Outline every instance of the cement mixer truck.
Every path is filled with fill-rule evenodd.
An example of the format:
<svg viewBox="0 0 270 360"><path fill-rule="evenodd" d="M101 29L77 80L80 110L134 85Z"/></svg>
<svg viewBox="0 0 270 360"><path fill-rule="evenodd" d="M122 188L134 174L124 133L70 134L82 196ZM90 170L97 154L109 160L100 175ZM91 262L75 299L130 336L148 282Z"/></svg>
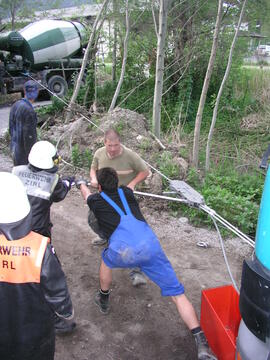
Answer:
<svg viewBox="0 0 270 360"><path fill-rule="evenodd" d="M61 97L66 94L69 86L74 80L80 69L82 62L84 47L87 42L87 36L86 29L83 24L75 21L53 20L42 20L30 24L21 30L0 34L0 93L4 94L23 91L23 84L30 79L29 75L43 85L50 89L54 93Z"/></svg>

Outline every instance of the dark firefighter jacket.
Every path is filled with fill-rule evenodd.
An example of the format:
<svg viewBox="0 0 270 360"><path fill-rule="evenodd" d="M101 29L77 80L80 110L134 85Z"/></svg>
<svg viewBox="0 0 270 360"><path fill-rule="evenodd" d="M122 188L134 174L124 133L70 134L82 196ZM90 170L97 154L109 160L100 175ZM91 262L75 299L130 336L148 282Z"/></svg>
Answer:
<svg viewBox="0 0 270 360"><path fill-rule="evenodd" d="M32 105L26 98L19 100L11 107L9 118L9 131L11 139L10 149L13 157L14 165L22 165L28 163L28 156L32 146L36 142L37 138L36 128L37 124L37 118L36 114Z"/></svg>
<svg viewBox="0 0 270 360"><path fill-rule="evenodd" d="M56 166L49 170L38 170L30 165L23 165L21 166L17 166L13 168L12 173L18 176L24 184L26 188L29 201L31 205L32 213L32 230L47 237L51 238L51 229L53 225L50 220L50 208L53 202L58 202L64 199L69 190L67 186L59 177L56 173L58 169Z"/></svg>
<svg viewBox="0 0 270 360"><path fill-rule="evenodd" d="M72 305L63 271L51 245L47 243L48 239L37 233L32 232L18 240L8 240L4 235L0 235L0 324L0 360L53 360L54 354L54 343L55 339L53 315L55 311L62 316L69 317L72 313Z"/></svg>

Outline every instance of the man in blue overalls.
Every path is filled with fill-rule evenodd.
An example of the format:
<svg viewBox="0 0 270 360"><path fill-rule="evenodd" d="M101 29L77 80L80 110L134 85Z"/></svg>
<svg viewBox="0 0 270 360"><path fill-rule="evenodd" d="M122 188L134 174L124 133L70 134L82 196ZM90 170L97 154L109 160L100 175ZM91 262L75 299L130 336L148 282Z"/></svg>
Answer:
<svg viewBox="0 0 270 360"><path fill-rule="evenodd" d="M144 219L137 202L131 189L124 186L118 187L118 177L116 171L111 168L103 168L97 171L97 177L99 193L92 194L86 185L86 181L77 181L76 184L81 191L83 197L96 217L100 227L109 239L109 244L102 254L102 259L100 267L100 289L95 297L95 302L98 306L101 312L105 314L109 313L109 299L113 268L132 268L137 267L155 283L160 287L162 296L171 296L180 316L188 327L193 335L197 346L199 360L213 360L217 358L211 352L204 334L200 327L194 308L184 293L184 288L177 278L175 273L170 263L162 249L158 239Z"/></svg>

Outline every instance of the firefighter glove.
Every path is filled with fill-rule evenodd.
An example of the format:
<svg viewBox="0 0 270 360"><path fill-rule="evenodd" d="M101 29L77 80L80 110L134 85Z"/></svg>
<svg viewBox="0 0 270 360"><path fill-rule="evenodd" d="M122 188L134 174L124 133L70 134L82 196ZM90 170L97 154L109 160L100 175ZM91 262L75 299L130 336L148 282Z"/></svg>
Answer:
<svg viewBox="0 0 270 360"><path fill-rule="evenodd" d="M68 190L70 190L72 185L75 183L75 177L73 176L66 176L62 178L62 180L66 185L68 188Z"/></svg>
<svg viewBox="0 0 270 360"><path fill-rule="evenodd" d="M86 180L82 179L78 179L78 181L77 179L75 183L78 190L79 188L80 190L80 186L83 184L87 186L87 182L88 183Z"/></svg>

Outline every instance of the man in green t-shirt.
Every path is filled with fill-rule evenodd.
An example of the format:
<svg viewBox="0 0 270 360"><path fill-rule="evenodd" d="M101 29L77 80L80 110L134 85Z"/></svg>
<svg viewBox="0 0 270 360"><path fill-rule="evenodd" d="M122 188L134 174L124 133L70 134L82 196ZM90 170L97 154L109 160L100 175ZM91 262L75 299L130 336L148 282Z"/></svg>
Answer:
<svg viewBox="0 0 270 360"><path fill-rule="evenodd" d="M97 187L98 185L96 175L96 171L105 167L110 167L116 170L119 180L119 186L124 185L134 190L136 185L146 179L149 174L149 170L145 163L140 157L139 155L121 144L118 132L113 129L110 129L105 132L104 143L105 146L97 150L94 155L90 171L91 186ZM89 211L88 222L93 231L99 235L99 238L93 240L93 245L103 245L107 243L107 238L103 236L102 229L99 228L95 217L91 211ZM134 286L147 283L143 275L139 270L135 269L130 274Z"/></svg>
<svg viewBox="0 0 270 360"><path fill-rule="evenodd" d="M90 177L92 186L97 187L96 170L106 167L110 167L116 170L119 178L119 186L124 185L130 187L133 191L137 184L143 181L149 175L149 171L144 161L140 157L140 156L131 150L121 144L119 135L114 129L109 129L105 134L104 142L105 146L99 149L95 152L91 167L90 173Z"/></svg>

